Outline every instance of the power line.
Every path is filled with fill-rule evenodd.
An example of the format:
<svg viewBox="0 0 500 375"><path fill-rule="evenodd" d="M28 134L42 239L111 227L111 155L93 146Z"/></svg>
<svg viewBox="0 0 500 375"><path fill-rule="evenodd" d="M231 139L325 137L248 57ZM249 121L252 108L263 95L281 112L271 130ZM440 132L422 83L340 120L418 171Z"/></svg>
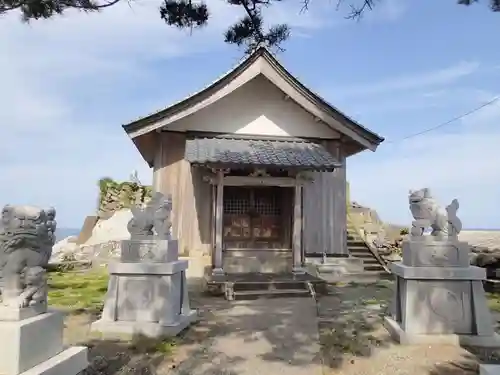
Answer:
<svg viewBox="0 0 500 375"><path fill-rule="evenodd" d="M454 122L472 114L480 110L485 107L490 105L494 103L500 99L500 96L497 96L489 101L465 113L455 117L451 119L436 126L429 128L417 133L412 134L397 140L384 142L385 143L391 143L400 142L414 137L419 136L438 129L448 125Z"/></svg>

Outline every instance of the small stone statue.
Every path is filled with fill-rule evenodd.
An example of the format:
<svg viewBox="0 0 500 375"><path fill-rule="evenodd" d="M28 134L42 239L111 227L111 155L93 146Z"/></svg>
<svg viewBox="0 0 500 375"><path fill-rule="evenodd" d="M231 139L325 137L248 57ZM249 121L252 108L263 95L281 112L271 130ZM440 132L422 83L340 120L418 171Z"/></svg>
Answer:
<svg viewBox="0 0 500 375"><path fill-rule="evenodd" d="M458 235L462 229L462 224L461 220L457 217L457 212L459 207L459 203L457 199L453 199L453 201L446 207L446 211L448 215L448 235L451 237L458 237Z"/></svg>
<svg viewBox="0 0 500 375"><path fill-rule="evenodd" d="M170 198L165 199L162 193L157 192L147 204L144 208L137 206L131 208L133 217L128 223L127 227L132 237L144 237L157 236L165 239L169 239L171 235L171 223L170 216L172 208L172 202Z"/></svg>
<svg viewBox="0 0 500 375"><path fill-rule="evenodd" d="M35 266L26 269L24 275L24 291L20 295L18 299L18 307L23 308L34 305L46 303L46 297L48 292L46 271L43 267Z"/></svg>
<svg viewBox="0 0 500 375"><path fill-rule="evenodd" d="M45 270L51 255L55 237L56 222L55 220L56 212L53 207L45 210L31 206L16 206L6 205L2 211L0 233L0 269L2 278L1 293L3 305L13 307L24 307L32 301L38 302L46 302L46 285ZM24 298L26 302L19 302Z"/></svg>
<svg viewBox="0 0 500 375"><path fill-rule="evenodd" d="M157 235L162 237L165 239L171 239L171 229L172 225L171 221L172 201L170 197L164 200L162 195L154 212L154 229Z"/></svg>
<svg viewBox="0 0 500 375"><path fill-rule="evenodd" d="M415 220L412 224L411 236L422 236L425 230L429 227L432 229L431 235L438 238L451 237L456 238L462 227L461 221L456 215L457 211L459 207L458 200L454 199L449 206L444 209L440 207L431 194L430 189L426 188L409 192L409 198L410 210Z"/></svg>

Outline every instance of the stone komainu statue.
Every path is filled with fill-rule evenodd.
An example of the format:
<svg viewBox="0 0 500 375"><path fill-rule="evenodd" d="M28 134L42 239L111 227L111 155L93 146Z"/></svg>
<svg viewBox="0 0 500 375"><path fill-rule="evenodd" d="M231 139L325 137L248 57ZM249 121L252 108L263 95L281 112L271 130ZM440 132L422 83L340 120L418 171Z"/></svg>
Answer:
<svg viewBox="0 0 500 375"><path fill-rule="evenodd" d="M127 226L131 236L157 236L166 239L171 239L171 217L172 203L171 198L166 198L158 191L146 205L144 208L138 207L131 207L133 217L129 222Z"/></svg>
<svg viewBox="0 0 500 375"><path fill-rule="evenodd" d="M54 208L42 209L31 206L15 206L7 205L2 209L0 227L0 256L1 290L2 304L11 306L24 307L34 303L46 302L46 279L45 270L50 258L55 240L56 221L55 220L56 212Z"/></svg>
<svg viewBox="0 0 500 375"><path fill-rule="evenodd" d="M412 224L412 228L411 232L412 236L422 236L424 231L429 227L432 229L431 235L437 237L456 237L462 229L462 225L461 220L457 217L457 213L459 206L458 200L454 199L446 209L441 208L431 194L430 189L426 188L409 192L409 200L410 210L415 220Z"/></svg>

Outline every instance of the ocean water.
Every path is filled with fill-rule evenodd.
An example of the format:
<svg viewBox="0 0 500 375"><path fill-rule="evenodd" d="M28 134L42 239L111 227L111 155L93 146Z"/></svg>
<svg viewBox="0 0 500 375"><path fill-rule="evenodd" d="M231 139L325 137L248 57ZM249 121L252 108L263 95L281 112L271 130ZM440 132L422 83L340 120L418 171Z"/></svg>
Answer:
<svg viewBox="0 0 500 375"><path fill-rule="evenodd" d="M57 228L56 231L56 241L59 241L64 239L70 236L76 236L79 234L80 230L81 229L73 228Z"/></svg>
<svg viewBox="0 0 500 375"><path fill-rule="evenodd" d="M461 230L466 231L491 231L496 232L500 231L500 228L464 228Z"/></svg>

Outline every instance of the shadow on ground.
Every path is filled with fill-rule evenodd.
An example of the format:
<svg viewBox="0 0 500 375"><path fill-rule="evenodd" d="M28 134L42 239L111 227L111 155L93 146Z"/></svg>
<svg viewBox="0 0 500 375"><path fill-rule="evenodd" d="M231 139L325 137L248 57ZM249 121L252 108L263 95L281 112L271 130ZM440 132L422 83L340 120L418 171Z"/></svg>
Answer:
<svg viewBox="0 0 500 375"><path fill-rule="evenodd" d="M382 326L383 317L392 296L391 282L381 282L373 284L357 284L353 283L343 286L330 287L329 293L318 300L318 320L324 365L331 369L340 369L346 362L353 363L358 357L371 357L377 350L388 346L393 341Z"/></svg>
<svg viewBox="0 0 500 375"><path fill-rule="evenodd" d="M182 375L206 375L225 374L230 375L267 373L308 374L321 374L321 361L316 319L316 307L312 298L286 298L228 302L221 298L200 296L193 301L204 319L192 331L203 329L206 333L204 340L190 347L189 332L183 340L188 349L185 353L185 358L171 374Z"/></svg>
<svg viewBox="0 0 500 375"><path fill-rule="evenodd" d="M379 349L388 346L392 340L381 326L382 318L392 294L391 284L384 282L379 284L358 285L353 284L330 287L327 295L319 297L317 303L311 298L282 298L229 302L220 297L215 297L195 291L191 292L192 307L198 309L200 320L174 340L150 342L138 340L126 343L92 339L89 330L90 323L100 317L97 311L68 317L66 340L69 344L83 344L90 348L91 367L81 375L122 375L126 374L157 375L232 375L260 374L323 375L323 366L338 370L346 364L351 364L360 357L370 357Z"/></svg>

